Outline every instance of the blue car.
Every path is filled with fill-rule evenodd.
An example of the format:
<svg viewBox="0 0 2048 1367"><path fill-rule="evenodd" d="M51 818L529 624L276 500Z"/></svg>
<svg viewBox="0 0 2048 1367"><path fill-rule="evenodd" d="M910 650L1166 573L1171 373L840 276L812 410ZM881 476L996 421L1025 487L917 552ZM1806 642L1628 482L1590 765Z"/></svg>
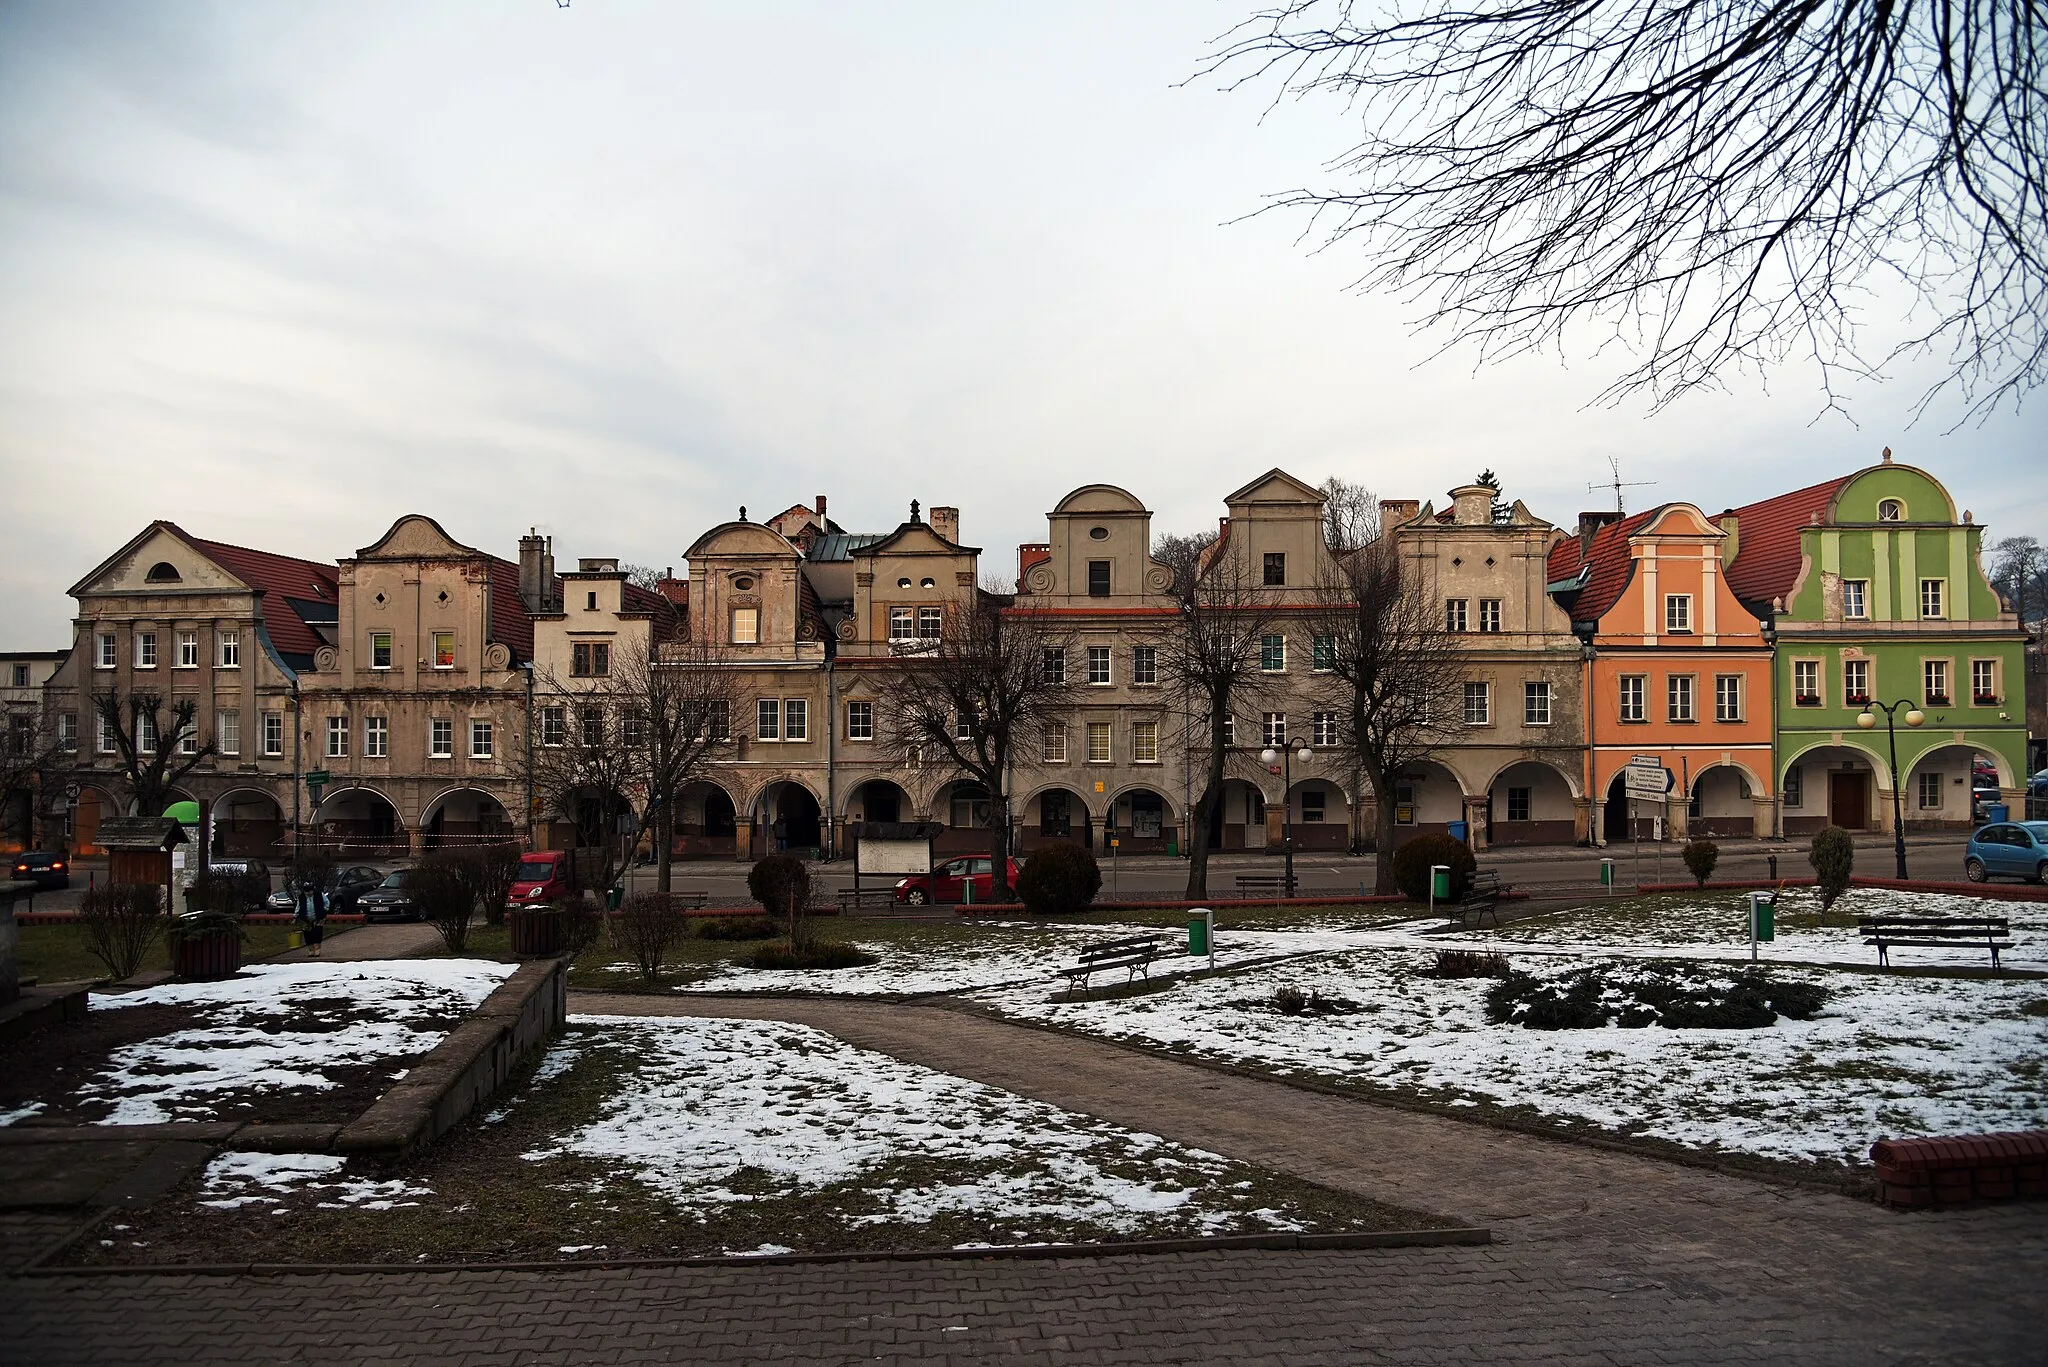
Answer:
<svg viewBox="0 0 2048 1367"><path fill-rule="evenodd" d="M1965 850L1965 874L1971 882L1983 882L1993 875L2020 877L2037 883L2048 879L2048 821L1998 823L1980 828L1972 836Z"/></svg>

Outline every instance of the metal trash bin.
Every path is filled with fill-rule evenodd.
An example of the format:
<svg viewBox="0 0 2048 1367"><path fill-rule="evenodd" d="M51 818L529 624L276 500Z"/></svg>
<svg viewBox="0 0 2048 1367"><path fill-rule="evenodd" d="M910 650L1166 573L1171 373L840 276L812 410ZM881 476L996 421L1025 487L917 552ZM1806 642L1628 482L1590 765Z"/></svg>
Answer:
<svg viewBox="0 0 2048 1367"><path fill-rule="evenodd" d="M1448 835L1461 843L1469 842L1470 825L1468 821L1459 820L1448 823Z"/></svg>

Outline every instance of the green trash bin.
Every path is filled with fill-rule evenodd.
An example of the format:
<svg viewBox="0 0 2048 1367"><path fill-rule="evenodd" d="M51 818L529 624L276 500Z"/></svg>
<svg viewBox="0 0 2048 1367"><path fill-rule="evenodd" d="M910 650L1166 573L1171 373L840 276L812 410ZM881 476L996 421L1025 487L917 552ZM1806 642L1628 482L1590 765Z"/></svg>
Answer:
<svg viewBox="0 0 2048 1367"><path fill-rule="evenodd" d="M607 910L614 911L618 910L623 900L624 890L621 885L614 885L607 890L606 897L606 904Z"/></svg>
<svg viewBox="0 0 2048 1367"><path fill-rule="evenodd" d="M1190 917L1188 925L1188 952L1190 956L1206 956L1209 952L1209 940L1210 932L1209 917L1204 914L1197 914Z"/></svg>
<svg viewBox="0 0 2048 1367"><path fill-rule="evenodd" d="M1775 897L1759 897L1755 900L1756 934L1755 938L1760 942L1774 941Z"/></svg>
<svg viewBox="0 0 2048 1367"><path fill-rule="evenodd" d="M1451 871L1449 866L1433 866L1431 875L1432 883L1432 895L1435 901L1444 902L1451 900Z"/></svg>

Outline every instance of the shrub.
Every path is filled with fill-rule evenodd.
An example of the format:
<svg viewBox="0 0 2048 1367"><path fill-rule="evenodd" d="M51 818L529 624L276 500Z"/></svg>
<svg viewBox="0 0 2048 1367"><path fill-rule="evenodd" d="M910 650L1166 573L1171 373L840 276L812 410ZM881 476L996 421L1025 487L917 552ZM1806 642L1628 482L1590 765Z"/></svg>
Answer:
<svg viewBox="0 0 2048 1367"><path fill-rule="evenodd" d="M1090 851L1076 843L1062 841L1041 847L1030 856L1019 875L1017 892L1029 913L1039 915L1073 912L1091 903L1101 887L1102 879L1097 860Z"/></svg>
<svg viewBox="0 0 2048 1367"><path fill-rule="evenodd" d="M164 929L163 890L155 885L114 884L89 888L81 899L79 916L89 950L107 969L110 977L118 982L135 974Z"/></svg>
<svg viewBox="0 0 2048 1367"><path fill-rule="evenodd" d="M1443 979L1508 978L1513 971L1506 957L1497 953L1461 950L1439 950L1436 956L1436 963L1430 976Z"/></svg>
<svg viewBox="0 0 2048 1367"><path fill-rule="evenodd" d="M784 942L762 945L752 956L752 966L758 969L836 969L876 963L876 957L853 945L839 942L816 942L798 948Z"/></svg>
<svg viewBox="0 0 2048 1367"><path fill-rule="evenodd" d="M1694 840L1683 847L1682 857L1686 866L1696 879L1696 885L1703 888L1710 878L1717 864L1719 855L1718 845L1709 840Z"/></svg>
<svg viewBox="0 0 2048 1367"><path fill-rule="evenodd" d="M784 917L790 942L800 950L808 946L810 939L807 914L810 891L809 869L800 857L790 854L774 854L763 858L754 865L748 876L748 891L771 917Z"/></svg>
<svg viewBox="0 0 2048 1367"><path fill-rule="evenodd" d="M713 918L700 925L697 931L698 937L720 941L752 941L776 938L779 932L773 921L765 916Z"/></svg>
<svg viewBox="0 0 2048 1367"><path fill-rule="evenodd" d="M1831 825L1815 835L1808 858L1815 871L1823 924L1831 907L1848 889L1854 865L1854 839L1847 830Z"/></svg>
<svg viewBox="0 0 2048 1367"><path fill-rule="evenodd" d="M1780 1014L1796 1019L1809 1019L1829 997L1826 988L1798 981L1779 981L1753 970L1733 972L1704 966L1648 965L1620 966L1595 964L1544 979L1516 971L1498 983L1488 992L1485 1006L1489 1021L1538 1029L1585 1029L1612 1025L1638 1029L1654 1024L1675 1029L1748 1029L1769 1027Z"/></svg>
<svg viewBox="0 0 2048 1367"><path fill-rule="evenodd" d="M193 913L217 912L236 919L264 909L269 892L267 876L252 871L238 874L220 873L210 869L197 874L185 892L186 908Z"/></svg>
<svg viewBox="0 0 2048 1367"><path fill-rule="evenodd" d="M1275 990L1273 997L1273 1005L1281 1014L1292 1016L1302 1014L1308 1007L1308 998L1300 989L1291 985L1285 985Z"/></svg>
<svg viewBox="0 0 2048 1367"><path fill-rule="evenodd" d="M461 953L466 946L467 934L476 904L476 888L468 872L457 858L441 856L455 852L437 852L415 868L407 882L407 891L423 919L434 926L450 953Z"/></svg>
<svg viewBox="0 0 2048 1367"><path fill-rule="evenodd" d="M656 984L669 952L686 933L686 918L669 895L660 892L630 896L622 904L618 920L619 938L632 957L644 983Z"/></svg>
<svg viewBox="0 0 2048 1367"><path fill-rule="evenodd" d="M605 918L596 901L590 897L583 897L575 900L551 905L549 912L562 918L559 942L561 948L573 957L579 956L597 942L604 929Z"/></svg>
<svg viewBox="0 0 2048 1367"><path fill-rule="evenodd" d="M1450 898L1455 901L1463 897L1476 870L1476 860L1467 845L1444 834L1430 834L1413 837L1394 853L1392 869L1396 886L1412 901L1429 900L1430 870L1433 865L1447 865L1450 871Z"/></svg>
<svg viewBox="0 0 2048 1367"><path fill-rule="evenodd" d="M241 914L217 908L208 908L182 915L168 917L164 929L165 939L173 948L186 941L230 934L239 940L247 941Z"/></svg>
<svg viewBox="0 0 2048 1367"><path fill-rule="evenodd" d="M503 923L509 889L516 878L522 852L515 843L500 842L477 847L476 856L479 891L487 924L495 926Z"/></svg>

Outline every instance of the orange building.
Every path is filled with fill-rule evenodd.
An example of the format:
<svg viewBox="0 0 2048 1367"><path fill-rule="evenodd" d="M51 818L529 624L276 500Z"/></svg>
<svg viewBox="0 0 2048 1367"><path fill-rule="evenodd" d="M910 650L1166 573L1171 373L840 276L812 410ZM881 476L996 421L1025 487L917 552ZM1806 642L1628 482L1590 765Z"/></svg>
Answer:
<svg viewBox="0 0 2048 1367"><path fill-rule="evenodd" d="M1561 538L1548 557L1548 588L1570 614L1575 631L1585 643L1586 790L1593 795L1592 827L1598 842L1664 833L1667 837L1744 835L1773 831L1771 647L1757 618L1744 608L1725 580L1722 558L1726 534L1695 506L1673 502L1635 515L1583 514L1576 538ZM1656 756L1669 774L1664 800L1628 797L1622 773L1636 756Z"/></svg>

